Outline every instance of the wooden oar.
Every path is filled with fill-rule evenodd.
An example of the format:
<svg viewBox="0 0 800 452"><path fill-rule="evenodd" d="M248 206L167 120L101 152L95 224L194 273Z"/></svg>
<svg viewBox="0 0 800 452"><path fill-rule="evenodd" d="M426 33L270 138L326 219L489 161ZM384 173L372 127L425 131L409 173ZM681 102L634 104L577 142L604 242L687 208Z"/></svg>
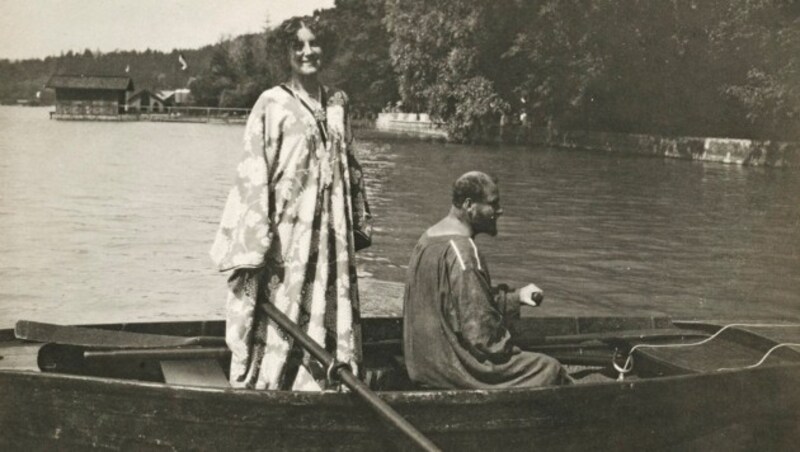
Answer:
<svg viewBox="0 0 800 452"><path fill-rule="evenodd" d="M304 347L311 355L329 369L329 373L333 370L344 384L356 394L386 422L399 430L419 448L428 451L441 451L438 447L385 402L381 399L353 374L347 366L340 363L277 308L271 303L264 303L263 306L268 316Z"/></svg>
<svg viewBox="0 0 800 452"><path fill-rule="evenodd" d="M230 354L230 350L226 347L192 347L176 348L155 348L133 349L109 350L89 350L83 351L83 358L89 361L114 360L148 359L157 360L187 360L206 359L225 358Z"/></svg>
<svg viewBox="0 0 800 452"><path fill-rule="evenodd" d="M111 330L96 328L57 325L26 320L19 320L15 327L15 338L31 341L98 348L135 349L154 348L180 347L198 345L225 345L224 337L206 336L189 337L153 334Z"/></svg>

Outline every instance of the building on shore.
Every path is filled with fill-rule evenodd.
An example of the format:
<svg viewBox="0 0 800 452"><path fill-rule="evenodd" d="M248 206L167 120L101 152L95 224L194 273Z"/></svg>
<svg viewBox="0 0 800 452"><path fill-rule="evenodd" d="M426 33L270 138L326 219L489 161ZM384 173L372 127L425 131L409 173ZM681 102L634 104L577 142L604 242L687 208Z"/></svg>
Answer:
<svg viewBox="0 0 800 452"><path fill-rule="evenodd" d="M135 89L131 77L119 76L53 75L47 83L45 87L55 89L56 109L51 117L58 119L114 119L124 112L128 93Z"/></svg>
<svg viewBox="0 0 800 452"><path fill-rule="evenodd" d="M181 89L169 90L162 90L158 92L159 96L164 100L167 106L180 106L191 105L192 103L191 91L187 88L179 88Z"/></svg>
<svg viewBox="0 0 800 452"><path fill-rule="evenodd" d="M53 75L45 86L54 90L56 99L56 109L50 113L50 118L60 120L119 121L153 121L240 124L245 122L249 113L249 109L239 108L192 107L191 90L184 88L166 91L158 91L146 89L135 91L132 78L122 76Z"/></svg>
<svg viewBox="0 0 800 452"><path fill-rule="evenodd" d="M127 109L127 113L157 113L164 112L167 106L169 106L167 101L156 94L146 89L142 89L129 96L126 103Z"/></svg>

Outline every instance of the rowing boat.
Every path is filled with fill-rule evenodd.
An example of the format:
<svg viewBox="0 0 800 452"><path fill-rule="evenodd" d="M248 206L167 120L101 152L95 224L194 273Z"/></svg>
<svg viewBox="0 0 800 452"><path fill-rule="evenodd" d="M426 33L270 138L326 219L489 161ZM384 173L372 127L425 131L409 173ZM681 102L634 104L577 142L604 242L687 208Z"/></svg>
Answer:
<svg viewBox="0 0 800 452"><path fill-rule="evenodd" d="M777 322L727 324L707 321L676 321L662 317L539 317L518 319L512 331L521 348L548 353L567 365L576 383L572 385L531 389L485 390L439 390L416 387L408 379L402 362L401 318L368 318L363 320L365 381L380 397L443 450L792 450L800 437L800 346L800 325ZM230 359L223 342L224 325L221 321L113 324L75 327L19 322L15 331L0 329L0 450L327 450L375 450L412 448L386 426L351 392L308 393L227 388L224 372Z"/></svg>

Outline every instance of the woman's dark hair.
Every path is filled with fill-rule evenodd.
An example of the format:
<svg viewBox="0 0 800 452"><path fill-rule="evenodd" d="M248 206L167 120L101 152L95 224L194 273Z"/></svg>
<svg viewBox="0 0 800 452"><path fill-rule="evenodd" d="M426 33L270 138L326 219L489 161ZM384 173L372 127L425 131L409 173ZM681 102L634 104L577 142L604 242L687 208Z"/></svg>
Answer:
<svg viewBox="0 0 800 452"><path fill-rule="evenodd" d="M320 15L316 14L312 16L295 17L288 19L283 22L269 33L267 41L269 52L276 59L286 77L291 71L288 55L297 41L297 31L304 27L308 28L315 36L317 42L322 49L322 69L324 70L328 63L332 61L332 57L335 52L335 44L334 33L332 33L329 26L325 26L320 19Z"/></svg>

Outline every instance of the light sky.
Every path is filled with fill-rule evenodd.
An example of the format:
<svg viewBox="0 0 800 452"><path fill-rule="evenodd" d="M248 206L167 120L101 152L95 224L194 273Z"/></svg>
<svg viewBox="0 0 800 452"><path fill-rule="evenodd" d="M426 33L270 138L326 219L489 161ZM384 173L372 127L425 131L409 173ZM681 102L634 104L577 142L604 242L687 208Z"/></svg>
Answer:
<svg viewBox="0 0 800 452"><path fill-rule="evenodd" d="M85 48L106 52L117 50L153 50L170 51L174 48L196 48L219 41L222 36L234 36L245 33L263 31L268 18L273 26L292 16L311 14L314 10L333 7L334 0L0 0L0 58L13 59L42 58L71 50L83 52Z"/></svg>

